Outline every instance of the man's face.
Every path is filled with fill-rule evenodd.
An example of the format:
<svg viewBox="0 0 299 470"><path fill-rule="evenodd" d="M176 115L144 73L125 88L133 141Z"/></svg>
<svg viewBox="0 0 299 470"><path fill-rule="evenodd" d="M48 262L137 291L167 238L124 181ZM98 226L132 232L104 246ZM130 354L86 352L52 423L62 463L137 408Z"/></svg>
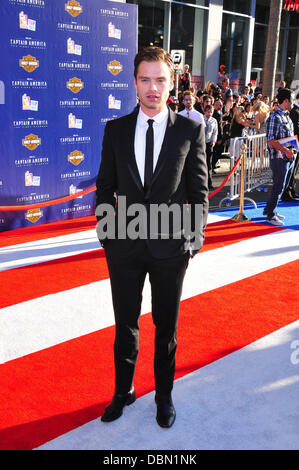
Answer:
<svg viewBox="0 0 299 470"><path fill-rule="evenodd" d="M222 110L223 104L221 101L215 101L215 102L214 106L217 111L218 111Z"/></svg>
<svg viewBox="0 0 299 470"><path fill-rule="evenodd" d="M139 98L140 106L143 112L149 116L152 117L161 112L167 101L169 96L169 93L173 86L170 71L166 63L163 62L143 61L138 65L137 75L134 80L134 84Z"/></svg>
<svg viewBox="0 0 299 470"><path fill-rule="evenodd" d="M208 98L204 100L203 103L203 108L205 108L205 106L210 105L212 104L212 100L209 98Z"/></svg>
<svg viewBox="0 0 299 470"><path fill-rule="evenodd" d="M212 109L207 109L205 112L206 117L209 119L212 115Z"/></svg>
<svg viewBox="0 0 299 470"><path fill-rule="evenodd" d="M293 96L291 96L290 100L286 99L285 99L283 103L285 104L284 109L286 111L290 111L292 108L294 100Z"/></svg>
<svg viewBox="0 0 299 470"><path fill-rule="evenodd" d="M187 95L189 94L185 95L184 100L183 98L183 103L185 107L185 109L190 110L194 109L193 108L194 102L195 101L192 95Z"/></svg>

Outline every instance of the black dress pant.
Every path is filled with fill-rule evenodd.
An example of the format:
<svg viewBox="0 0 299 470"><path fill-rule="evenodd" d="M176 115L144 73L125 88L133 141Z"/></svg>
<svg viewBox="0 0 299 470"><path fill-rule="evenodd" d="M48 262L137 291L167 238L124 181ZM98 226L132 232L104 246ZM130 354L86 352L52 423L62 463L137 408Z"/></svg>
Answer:
<svg viewBox="0 0 299 470"><path fill-rule="evenodd" d="M296 195L296 175L298 171L299 165L299 152L298 152L296 157L294 169L289 185L286 187L282 196L282 200L285 196L285 198L290 197L295 197Z"/></svg>
<svg viewBox="0 0 299 470"><path fill-rule="evenodd" d="M221 157L222 154L224 150L224 147L222 141L220 144L216 143L213 150L212 165L212 169L214 170L218 161Z"/></svg>
<svg viewBox="0 0 299 470"><path fill-rule="evenodd" d="M213 148L211 143L209 142L207 143L206 144L206 155L208 171L208 182L209 190L212 186L212 166L213 152Z"/></svg>
<svg viewBox="0 0 299 470"><path fill-rule="evenodd" d="M146 275L148 272L152 293L152 315L155 328L155 349L154 364L155 386L157 392L166 394L172 391L175 369L175 359L177 343L177 329L179 308L183 282L189 259L189 253L166 259L157 259L152 257L144 240L136 240L136 249L128 259L114 260L107 258L111 286L116 328L114 348L115 374L115 393L125 394L132 388L139 347L139 321L142 298L142 292Z"/></svg>

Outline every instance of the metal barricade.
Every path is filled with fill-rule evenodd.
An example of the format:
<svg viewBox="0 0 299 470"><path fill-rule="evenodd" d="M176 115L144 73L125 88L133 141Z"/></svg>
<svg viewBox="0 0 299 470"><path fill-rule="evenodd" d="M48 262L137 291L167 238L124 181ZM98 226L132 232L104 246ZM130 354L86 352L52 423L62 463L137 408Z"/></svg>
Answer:
<svg viewBox="0 0 299 470"><path fill-rule="evenodd" d="M244 165L244 179L243 183L244 193L249 192L259 187L266 185L272 181L272 173L270 167L270 160L267 145L266 134L258 134L256 135L250 135L231 139L230 152L230 168L231 170L239 157L240 157L243 145L245 146ZM229 199L232 200L239 198L241 189L241 171L240 164L230 178L230 186ZM245 196L244 200L248 200L256 207L255 201ZM221 207L223 202L228 200L228 196L220 200L219 207Z"/></svg>

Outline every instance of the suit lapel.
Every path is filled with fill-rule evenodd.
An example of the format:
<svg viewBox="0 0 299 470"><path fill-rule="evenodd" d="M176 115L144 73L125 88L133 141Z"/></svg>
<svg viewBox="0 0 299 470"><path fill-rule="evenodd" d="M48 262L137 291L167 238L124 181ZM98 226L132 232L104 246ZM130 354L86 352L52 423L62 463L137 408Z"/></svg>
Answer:
<svg viewBox="0 0 299 470"><path fill-rule="evenodd" d="M136 160L134 146L136 124L137 120L138 112L134 111L129 117L128 127L125 131L126 133L126 141L128 144L128 148L123 150L128 156L128 168L135 183L139 189L143 192L144 190L137 165ZM166 161L167 157L167 150L169 143L170 139L173 138L172 129L176 119L176 115L173 111L169 109L168 123L166 129L165 134L156 166L153 174L152 183L157 179ZM150 191L150 187L145 197L148 198Z"/></svg>
<svg viewBox="0 0 299 470"><path fill-rule="evenodd" d="M176 119L176 115L173 111L169 109L169 114L168 121L165 133L164 139L162 144L161 149L157 162L153 175L152 181L152 185L155 182L158 177L167 159L167 150L169 147L170 140L173 138L172 128L174 125Z"/></svg>
<svg viewBox="0 0 299 470"><path fill-rule="evenodd" d="M128 168L135 183L139 189L143 192L143 187L139 172L136 161L134 147L135 133L138 111L134 111L133 113L128 116L130 120L128 124L128 128L123 130L126 132L126 136L125 140L128 144L127 149L124 149L124 154L128 154Z"/></svg>

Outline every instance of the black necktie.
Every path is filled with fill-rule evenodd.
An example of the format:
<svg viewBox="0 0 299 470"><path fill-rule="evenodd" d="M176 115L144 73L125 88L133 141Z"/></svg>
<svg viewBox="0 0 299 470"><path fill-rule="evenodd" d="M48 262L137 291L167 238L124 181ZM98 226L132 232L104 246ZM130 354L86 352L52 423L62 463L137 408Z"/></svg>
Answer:
<svg viewBox="0 0 299 470"><path fill-rule="evenodd" d="M144 186L145 194L150 186L153 173L153 157L154 143L153 124L154 120L150 119L146 122L148 122L148 127L146 135L146 140L145 161L144 182Z"/></svg>

